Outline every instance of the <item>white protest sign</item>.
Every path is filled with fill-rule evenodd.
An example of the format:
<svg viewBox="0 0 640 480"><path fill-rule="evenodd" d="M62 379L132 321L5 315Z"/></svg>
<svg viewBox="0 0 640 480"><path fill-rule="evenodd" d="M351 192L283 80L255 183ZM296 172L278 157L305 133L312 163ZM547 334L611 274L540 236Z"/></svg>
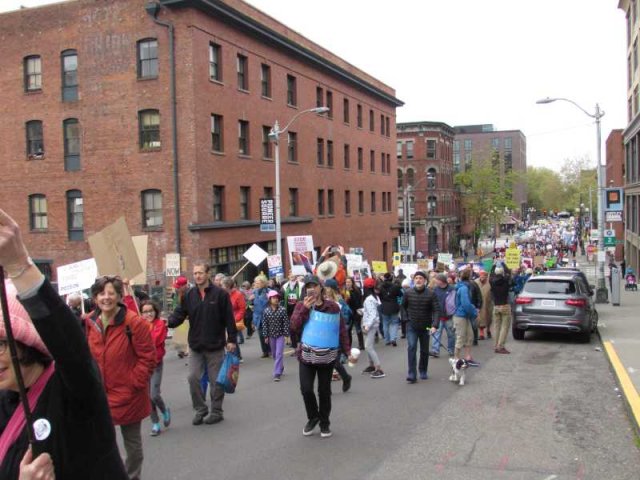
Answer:
<svg viewBox="0 0 640 480"><path fill-rule="evenodd" d="M253 244L243 255L247 260L256 266L258 266L268 257L268 253L257 245L258 244Z"/></svg>
<svg viewBox="0 0 640 480"><path fill-rule="evenodd" d="M449 253L439 253L438 256L438 262L447 265L453 263L453 254Z"/></svg>
<svg viewBox="0 0 640 480"><path fill-rule="evenodd" d="M165 273L167 277L179 277L181 269L180 254L178 253L167 253L165 256Z"/></svg>
<svg viewBox="0 0 640 480"><path fill-rule="evenodd" d="M86 260L58 267L57 269L58 289L59 295L66 295L89 288L93 285L98 275L98 270L95 260L92 258Z"/></svg>

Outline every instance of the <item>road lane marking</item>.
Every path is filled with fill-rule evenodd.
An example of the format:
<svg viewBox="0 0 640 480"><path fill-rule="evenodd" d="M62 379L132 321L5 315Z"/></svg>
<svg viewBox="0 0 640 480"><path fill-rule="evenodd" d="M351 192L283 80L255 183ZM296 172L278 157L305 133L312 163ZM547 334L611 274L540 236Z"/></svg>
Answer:
<svg viewBox="0 0 640 480"><path fill-rule="evenodd" d="M605 351L613 367L619 382L636 423L636 427L640 429L640 397L635 387L621 361L611 341L605 341L604 344Z"/></svg>

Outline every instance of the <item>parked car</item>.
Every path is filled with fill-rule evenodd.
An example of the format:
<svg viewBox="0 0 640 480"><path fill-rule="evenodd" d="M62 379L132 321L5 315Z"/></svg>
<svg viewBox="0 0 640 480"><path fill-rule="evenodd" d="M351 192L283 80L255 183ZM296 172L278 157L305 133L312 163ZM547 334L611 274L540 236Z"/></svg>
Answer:
<svg viewBox="0 0 640 480"><path fill-rule="evenodd" d="M562 267L560 268L556 268L550 269L544 274L549 275L555 275L570 276L577 275L582 278L584 282L589 288L589 292L593 292L596 286L589 284L586 275L579 268L575 267Z"/></svg>
<svg viewBox="0 0 640 480"><path fill-rule="evenodd" d="M581 341L589 342L592 334L597 330L598 316L593 299L593 291L579 271L569 275L565 274L547 273L543 275L532 277L526 282L522 291L515 299L515 308L512 326L512 333L515 340L524 340L526 331L533 330L570 333L578 336Z"/></svg>

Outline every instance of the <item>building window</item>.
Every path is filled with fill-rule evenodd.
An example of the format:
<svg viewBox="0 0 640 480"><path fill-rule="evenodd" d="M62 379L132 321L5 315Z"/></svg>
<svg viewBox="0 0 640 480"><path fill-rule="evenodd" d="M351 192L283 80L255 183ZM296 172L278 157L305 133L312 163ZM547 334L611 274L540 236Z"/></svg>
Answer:
<svg viewBox="0 0 640 480"><path fill-rule="evenodd" d="M317 165L319 166L323 166L324 164L324 140L321 138L317 138Z"/></svg>
<svg viewBox="0 0 640 480"><path fill-rule="evenodd" d="M329 118L333 118L333 96L332 92L327 90L326 95L326 106L329 110L328 109L327 115Z"/></svg>
<svg viewBox="0 0 640 480"><path fill-rule="evenodd" d="M376 192L371 192L371 213L375 213L376 211Z"/></svg>
<svg viewBox="0 0 640 480"><path fill-rule="evenodd" d="M261 93L263 97L271 98L271 69L269 65L263 64L261 66Z"/></svg>
<svg viewBox="0 0 640 480"><path fill-rule="evenodd" d="M242 90L249 90L248 79L248 60L246 56L239 54L237 56L237 72L238 88Z"/></svg>
<svg viewBox="0 0 640 480"><path fill-rule="evenodd" d="M217 152L224 152L223 137L223 118L221 115L213 114L211 116L211 145L212 151Z"/></svg>
<svg viewBox="0 0 640 480"><path fill-rule="evenodd" d="M327 165L329 168L333 168L334 164L333 149L333 141L329 140L327 140Z"/></svg>
<svg viewBox="0 0 640 480"><path fill-rule="evenodd" d="M509 173L512 169L513 165L512 164L513 160L512 159L512 152L510 149L509 151L505 151L504 156L504 167L505 173Z"/></svg>
<svg viewBox="0 0 640 480"><path fill-rule="evenodd" d="M345 144L344 147L344 168L346 169L350 169L350 148L349 144Z"/></svg>
<svg viewBox="0 0 640 480"><path fill-rule="evenodd" d="M362 191L358 191L358 212L359 214L363 214L364 212L364 192Z"/></svg>
<svg viewBox="0 0 640 480"><path fill-rule="evenodd" d="M67 50L61 53L62 81L62 101L76 101L78 98L78 56L76 50Z"/></svg>
<svg viewBox="0 0 640 480"><path fill-rule="evenodd" d="M351 201L350 190L346 190L345 193L345 207L344 205L346 215L350 215L351 213Z"/></svg>
<svg viewBox="0 0 640 480"><path fill-rule="evenodd" d="M386 136L389 137L390 137L390 119L388 116L385 118Z"/></svg>
<svg viewBox="0 0 640 480"><path fill-rule="evenodd" d="M414 157L414 142L412 141L407 141L406 144L407 159L411 161Z"/></svg>
<svg viewBox="0 0 640 480"><path fill-rule="evenodd" d="M26 136L27 156L31 159L38 159L43 158L44 154L43 133L43 123L39 120L34 120L26 122Z"/></svg>
<svg viewBox="0 0 640 480"><path fill-rule="evenodd" d="M146 39L140 40L137 44L138 64L138 78L142 79L147 78L156 78L158 75L158 43L156 39Z"/></svg>
<svg viewBox="0 0 640 480"><path fill-rule="evenodd" d="M386 157L385 153L381 152L381 171L383 174L386 173Z"/></svg>
<svg viewBox="0 0 640 480"><path fill-rule="evenodd" d="M289 188L289 216L295 217L298 216L298 189L296 188Z"/></svg>
<svg viewBox="0 0 640 480"><path fill-rule="evenodd" d="M26 92L37 91L42 90L42 68L41 57L36 55L37 56L29 56L24 59L24 87Z"/></svg>
<svg viewBox="0 0 640 480"><path fill-rule="evenodd" d="M316 87L316 107L323 107L324 97L324 92L322 87Z"/></svg>
<svg viewBox="0 0 640 480"><path fill-rule="evenodd" d="M375 152L374 150L370 150L370 170L371 172L375 172Z"/></svg>
<svg viewBox="0 0 640 480"><path fill-rule="evenodd" d="M362 128L363 126L363 116L362 107L359 103L357 106L357 126L358 128Z"/></svg>
<svg viewBox="0 0 640 480"><path fill-rule="evenodd" d="M385 130L384 115L382 114L380 114L380 134L384 136L385 134Z"/></svg>
<svg viewBox="0 0 640 480"><path fill-rule="evenodd" d="M464 156L464 170L466 171L470 171L471 169L472 163L472 159L471 152L469 151L465 151Z"/></svg>
<svg viewBox="0 0 640 480"><path fill-rule="evenodd" d="M30 228L31 230L42 231L47 230L48 226L47 200L45 195L41 194L33 194L29 196L29 208Z"/></svg>
<svg viewBox="0 0 640 480"><path fill-rule="evenodd" d="M465 151L472 150L472 146L473 144L471 139L465 139L464 142L464 149Z"/></svg>
<svg viewBox="0 0 640 480"><path fill-rule="evenodd" d="M294 163L298 163L297 154L297 133L289 131L288 134L288 142L287 149L288 161Z"/></svg>
<svg viewBox="0 0 640 480"><path fill-rule="evenodd" d="M511 137L508 137L504 138L504 148L507 150L511 150L512 148L512 139Z"/></svg>
<svg viewBox="0 0 640 480"><path fill-rule="evenodd" d="M437 173L435 169L436 168L429 168L427 172L427 188L431 189L435 189L436 187L436 183Z"/></svg>
<svg viewBox="0 0 640 480"><path fill-rule="evenodd" d="M82 192L79 190L70 190L66 192L67 206L68 236L70 241L80 241L84 240L83 213L83 203Z"/></svg>
<svg viewBox="0 0 640 480"><path fill-rule="evenodd" d="M500 146L500 140L497 136L496 138L492 138L492 148L495 150L499 150Z"/></svg>
<svg viewBox="0 0 640 480"><path fill-rule="evenodd" d="M407 186L409 186L413 187L414 185L414 170L411 168L409 168L406 173L406 178Z"/></svg>
<svg viewBox="0 0 640 480"><path fill-rule="evenodd" d="M386 192L382 192L382 203L381 210L383 213L386 212L387 208L387 203Z"/></svg>
<svg viewBox="0 0 640 480"><path fill-rule="evenodd" d="M267 126L262 126L262 146L263 150L262 154L264 159L269 159L273 158L273 145L270 140L269 135L271 131L271 127Z"/></svg>
<svg viewBox="0 0 640 480"><path fill-rule="evenodd" d="M363 171L363 149L362 147L358 147L357 152L357 165L358 171Z"/></svg>
<svg viewBox="0 0 640 480"><path fill-rule="evenodd" d="M460 142L458 140L454 140L453 143L453 152L459 152L460 150Z"/></svg>
<svg viewBox="0 0 640 480"><path fill-rule="evenodd" d="M375 129L375 121L374 112L371 108L369 111L369 129L372 133Z"/></svg>
<svg viewBox="0 0 640 480"><path fill-rule="evenodd" d="M401 169L397 169L397 187L399 190L403 188L403 172Z"/></svg>
<svg viewBox="0 0 640 480"><path fill-rule="evenodd" d="M427 215L430 216L435 216L437 211L437 198L433 195L428 197L427 211Z"/></svg>
<svg viewBox="0 0 640 480"><path fill-rule="evenodd" d="M327 192L327 211L328 215L332 216L335 214L334 205L334 190L332 189L328 189Z"/></svg>
<svg viewBox="0 0 640 480"><path fill-rule="evenodd" d="M287 75L287 104L291 106L297 106L297 82L296 77L291 75Z"/></svg>
<svg viewBox="0 0 640 480"><path fill-rule="evenodd" d="M429 139L426 143L427 143L427 159L436 159L436 144L437 144L436 140Z"/></svg>
<svg viewBox="0 0 640 480"><path fill-rule="evenodd" d="M162 195L160 190L152 189L148 190L142 191L142 216L143 228L155 228L163 226L162 205Z"/></svg>
<svg viewBox="0 0 640 480"><path fill-rule="evenodd" d="M350 122L350 108L349 101L346 97L343 100L343 122L347 124L351 123Z"/></svg>
<svg viewBox="0 0 640 480"><path fill-rule="evenodd" d="M248 220L250 217L250 187L246 186L240 186L240 219L244 220Z"/></svg>
<svg viewBox="0 0 640 480"><path fill-rule="evenodd" d="M324 216L325 212L324 193L324 189L319 189L318 192L317 202L318 216Z"/></svg>
<svg viewBox="0 0 640 480"><path fill-rule="evenodd" d="M144 110L139 112L139 134L140 148L144 150L157 149L161 147L160 134L160 118L158 110Z"/></svg>
<svg viewBox="0 0 640 480"><path fill-rule="evenodd" d="M213 185L213 221L224 221L224 186L217 186Z"/></svg>
<svg viewBox="0 0 640 480"><path fill-rule="evenodd" d="M402 151L403 145L401 141L397 141L399 142L396 142L396 153L397 159L401 159L402 157Z"/></svg>
<svg viewBox="0 0 640 480"><path fill-rule="evenodd" d="M249 147L249 122L244 120L239 120L238 125L238 143L239 153L243 155L249 155L250 152Z"/></svg>
<svg viewBox="0 0 640 480"><path fill-rule="evenodd" d="M209 76L211 80L222 82L222 79L221 46L214 43L209 43Z"/></svg>
<svg viewBox="0 0 640 480"><path fill-rule="evenodd" d="M453 161L454 173L459 173L460 171L460 153L458 152L454 152L453 155Z"/></svg>
<svg viewBox="0 0 640 480"><path fill-rule="evenodd" d="M64 159L65 171L75 171L80 170L80 129L78 120L74 118L64 120L63 127Z"/></svg>

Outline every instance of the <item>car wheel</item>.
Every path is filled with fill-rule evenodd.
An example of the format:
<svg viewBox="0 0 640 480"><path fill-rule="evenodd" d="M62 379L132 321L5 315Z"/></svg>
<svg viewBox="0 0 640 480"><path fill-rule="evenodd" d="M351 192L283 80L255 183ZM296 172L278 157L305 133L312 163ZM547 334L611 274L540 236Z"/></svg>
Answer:
<svg viewBox="0 0 640 480"><path fill-rule="evenodd" d="M525 330L522 330L515 327L512 327L512 335L515 340L524 340L525 338Z"/></svg>

